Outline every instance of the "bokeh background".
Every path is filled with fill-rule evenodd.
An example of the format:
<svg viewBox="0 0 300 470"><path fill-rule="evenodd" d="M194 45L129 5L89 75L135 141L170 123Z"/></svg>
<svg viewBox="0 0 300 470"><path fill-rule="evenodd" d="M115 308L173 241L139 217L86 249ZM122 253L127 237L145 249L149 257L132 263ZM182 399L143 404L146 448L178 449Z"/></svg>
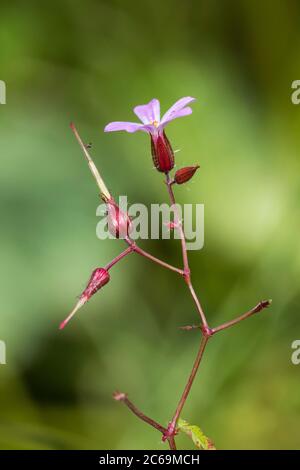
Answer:
<svg viewBox="0 0 300 470"><path fill-rule="evenodd" d="M131 107L158 97L164 111L181 96L196 96L193 115L170 124L168 134L177 152L177 167L197 163L202 167L192 182L176 190L179 202L205 203L205 249L189 253L194 283L212 325L231 319L265 298L273 298L273 308L214 338L210 344L182 417L200 426L219 448L299 449L300 367L291 364L291 341L300 338L299 303L300 108L291 103L291 82L300 78L299 31L300 4L296 1L191 1L167 0L159 2L109 0L93 1L12 2L2 0L0 22L0 79L7 83L7 105L0 105L1 304L0 337L7 345L7 365L0 365L0 448L11 449L164 449L159 434L139 421L110 396L115 389L126 391L137 406L164 425L171 417L196 354L199 339L197 332L181 332L177 327L197 321L197 315L186 288L176 276L134 255L114 267L110 284L93 298L63 332L57 330L60 322L71 309L94 267L104 265L124 248L121 241L96 239L98 191L68 124L73 119L85 139L93 143L93 155L114 194L127 194L130 202L165 202L166 192L161 176L152 167L148 137L143 134L103 134L103 126L111 120L135 120ZM143 247L174 264L182 262L178 241L142 241ZM178 437L178 448L193 448L187 437Z"/></svg>

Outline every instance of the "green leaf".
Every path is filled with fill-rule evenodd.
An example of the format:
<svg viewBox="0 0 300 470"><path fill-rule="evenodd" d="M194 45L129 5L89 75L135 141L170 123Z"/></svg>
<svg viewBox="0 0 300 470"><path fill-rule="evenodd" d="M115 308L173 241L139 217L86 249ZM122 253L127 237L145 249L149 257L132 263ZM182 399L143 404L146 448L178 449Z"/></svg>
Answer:
<svg viewBox="0 0 300 470"><path fill-rule="evenodd" d="M205 450L216 450L216 449L213 443L202 431L198 426L189 424L186 420L180 419L179 418L178 425L178 429L182 432L189 436L192 440L197 448Z"/></svg>

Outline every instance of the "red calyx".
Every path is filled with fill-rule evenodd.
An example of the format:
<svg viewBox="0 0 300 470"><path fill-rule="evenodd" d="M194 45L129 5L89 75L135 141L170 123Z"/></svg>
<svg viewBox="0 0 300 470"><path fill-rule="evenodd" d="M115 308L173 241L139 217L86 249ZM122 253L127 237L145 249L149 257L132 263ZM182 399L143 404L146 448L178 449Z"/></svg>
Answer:
<svg viewBox="0 0 300 470"><path fill-rule="evenodd" d="M122 211L112 198L105 201L107 205L107 212L108 228L110 233L117 238L125 238L129 235L131 228L131 222L130 218L126 212Z"/></svg>
<svg viewBox="0 0 300 470"><path fill-rule="evenodd" d="M80 297L82 299L89 300L91 297L93 295L102 287L109 282L110 278L110 274L109 273L106 269L102 268L96 268L93 272L86 288L83 292Z"/></svg>
<svg viewBox="0 0 300 470"><path fill-rule="evenodd" d="M194 165L196 166L191 166L182 168L176 171L174 178L174 181L178 184L182 184L190 180L193 176L199 167L199 165Z"/></svg>
<svg viewBox="0 0 300 470"><path fill-rule="evenodd" d="M75 314L91 297L93 295L102 287L109 282L110 278L109 272L103 268L96 268L93 272L91 276L87 286L83 292L80 296L78 301L75 306L71 312L64 321L60 323L59 329L62 330Z"/></svg>
<svg viewBox="0 0 300 470"><path fill-rule="evenodd" d="M174 153L172 149L171 145L164 131L154 135L150 134L151 140L151 151L154 164L157 170L161 172L168 173L174 166Z"/></svg>

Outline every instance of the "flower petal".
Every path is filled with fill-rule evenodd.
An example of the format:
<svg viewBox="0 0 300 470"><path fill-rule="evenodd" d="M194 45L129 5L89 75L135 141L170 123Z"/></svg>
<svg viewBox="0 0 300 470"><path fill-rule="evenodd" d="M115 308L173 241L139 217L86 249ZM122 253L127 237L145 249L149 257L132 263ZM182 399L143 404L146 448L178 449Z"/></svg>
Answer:
<svg viewBox="0 0 300 470"><path fill-rule="evenodd" d="M153 125L149 125L151 124L147 125L141 125L140 130L147 132L153 135L156 135L158 131L158 128Z"/></svg>
<svg viewBox="0 0 300 470"><path fill-rule="evenodd" d="M129 122L112 122L105 126L104 131L105 132L124 131L131 133L135 132L139 130L143 130L143 125L141 124Z"/></svg>
<svg viewBox="0 0 300 470"><path fill-rule="evenodd" d="M150 124L157 120L158 124L160 120L160 104L159 100L155 99L152 99L148 104L136 106L134 109L134 112L139 119L144 123L142 124Z"/></svg>
<svg viewBox="0 0 300 470"><path fill-rule="evenodd" d="M196 100L192 97L184 97L180 99L164 114L164 115L161 120L161 124L166 124L164 123L169 122L174 119L178 117L184 116L188 114L191 114L191 108L186 108L190 110L187 114L180 114L180 113L186 106L188 104Z"/></svg>
<svg viewBox="0 0 300 470"><path fill-rule="evenodd" d="M177 118L186 116L191 114L192 113L192 109L190 107L186 107L181 110L176 112L167 119L164 119L159 126L159 129L163 129L169 122Z"/></svg>

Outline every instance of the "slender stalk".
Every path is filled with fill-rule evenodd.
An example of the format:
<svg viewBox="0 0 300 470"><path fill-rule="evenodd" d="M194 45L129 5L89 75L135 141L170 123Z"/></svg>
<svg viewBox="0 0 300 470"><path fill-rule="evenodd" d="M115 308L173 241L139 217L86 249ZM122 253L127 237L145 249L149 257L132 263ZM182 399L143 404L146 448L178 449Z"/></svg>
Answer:
<svg viewBox="0 0 300 470"><path fill-rule="evenodd" d="M144 257L163 267L179 274L183 276L184 275L184 271L183 270L173 266L155 257L149 253L142 249L136 245L135 245L133 249L135 252Z"/></svg>
<svg viewBox="0 0 300 470"><path fill-rule="evenodd" d="M121 392L114 392L113 397L116 401L120 401L124 403L138 418L145 422L159 431L164 435L166 433L167 429L151 418L147 416L143 413L130 401L125 393Z"/></svg>
<svg viewBox="0 0 300 470"><path fill-rule="evenodd" d="M183 223L179 218L174 192L172 187L173 183L170 178L169 174L166 174L166 182L171 203L174 211L176 224L180 234L184 271L184 277L201 319L203 336L201 340L199 348L192 370L185 387L182 395L178 404L171 422L170 422L166 436L171 437L175 435L177 422L189 394L200 364L208 341L211 336L211 332L199 299L193 287L191 280L191 276L188 259L186 241Z"/></svg>
<svg viewBox="0 0 300 470"><path fill-rule="evenodd" d="M73 317L78 310L86 303L86 299L82 298L80 298L75 306L69 315L60 323L59 328L61 330L65 328L65 327Z"/></svg>
<svg viewBox="0 0 300 470"><path fill-rule="evenodd" d="M168 435L174 435L176 428L177 422L179 418L188 396L190 392L192 386L204 353L209 337L202 336L198 352L196 358L194 362L193 367L181 397L178 404L171 422L170 423L168 429Z"/></svg>
<svg viewBox="0 0 300 470"><path fill-rule="evenodd" d="M169 446L170 450L176 450L176 445L174 435L167 436L168 429L161 425L156 421L146 415L142 412L128 399L127 394L120 392L114 392L113 397L116 401L120 401L124 403L132 412L134 414L140 419L156 429L157 430L162 433L164 442L167 439Z"/></svg>
<svg viewBox="0 0 300 470"><path fill-rule="evenodd" d="M204 312L199 299L195 292L192 284L188 259L186 241L185 234L183 226L183 222L179 220L179 218L174 192L172 187L173 183L170 178L169 174L166 174L166 182L171 203L173 207L176 220L180 236L182 251L183 261L184 267L185 279L197 309L200 316L203 327L206 329L208 328L208 323Z"/></svg>
<svg viewBox="0 0 300 470"><path fill-rule="evenodd" d="M179 216L177 208L174 194L172 186L172 182L168 173L166 175L166 182L170 199L174 210L175 220L178 230L179 230L182 249L182 254L185 274L189 277L190 273L190 271L187 252L186 241L185 235L183 227L183 223L179 218Z"/></svg>
<svg viewBox="0 0 300 470"><path fill-rule="evenodd" d="M117 263L123 258L127 255L133 251L133 247L131 246L129 246L129 247L117 256L110 262L105 266L105 268L107 271Z"/></svg>
<svg viewBox="0 0 300 470"><path fill-rule="evenodd" d="M259 312L264 309L269 307L271 305L272 301L273 300L264 300L260 302L255 306L255 307L245 313L234 319L230 321L226 322L215 328L212 328L211 332L214 334L218 332L226 329L248 318L254 314Z"/></svg>
<svg viewBox="0 0 300 470"><path fill-rule="evenodd" d="M176 429L176 425L180 415L190 391L194 380L196 375L204 353L207 343L211 336L220 331L222 331L244 320L270 306L272 301L270 300L263 300L250 310L241 315L235 319L222 324L217 327L212 329L208 328L209 334L202 337L197 355L190 375L172 420L168 428L168 435L174 435ZM192 329L197 328L194 324L193 326L185 327L185 329ZM197 298L195 293L195 303Z"/></svg>
<svg viewBox="0 0 300 470"><path fill-rule="evenodd" d="M170 436L168 439L168 443L170 448L170 450L177 450L177 449L174 436Z"/></svg>
<svg viewBox="0 0 300 470"><path fill-rule="evenodd" d="M208 325L206 317L203 310L199 299L195 292L195 291L192 284L190 280L187 283L193 299L200 316L202 324L204 328L208 328Z"/></svg>
<svg viewBox="0 0 300 470"><path fill-rule="evenodd" d="M146 258L159 265L163 267L179 274L182 276L184 275L184 271L183 270L176 267L167 263L152 255L148 252L139 247L136 243L131 240L129 236L125 238L126 243L130 246L133 251Z"/></svg>
<svg viewBox="0 0 300 470"><path fill-rule="evenodd" d="M102 197L103 195L106 200L112 199L110 193L105 184L100 174L89 153L87 149L87 147L83 142L73 122L72 124L71 122L70 126L83 152L86 158L91 171L93 175L100 190L101 195Z"/></svg>

